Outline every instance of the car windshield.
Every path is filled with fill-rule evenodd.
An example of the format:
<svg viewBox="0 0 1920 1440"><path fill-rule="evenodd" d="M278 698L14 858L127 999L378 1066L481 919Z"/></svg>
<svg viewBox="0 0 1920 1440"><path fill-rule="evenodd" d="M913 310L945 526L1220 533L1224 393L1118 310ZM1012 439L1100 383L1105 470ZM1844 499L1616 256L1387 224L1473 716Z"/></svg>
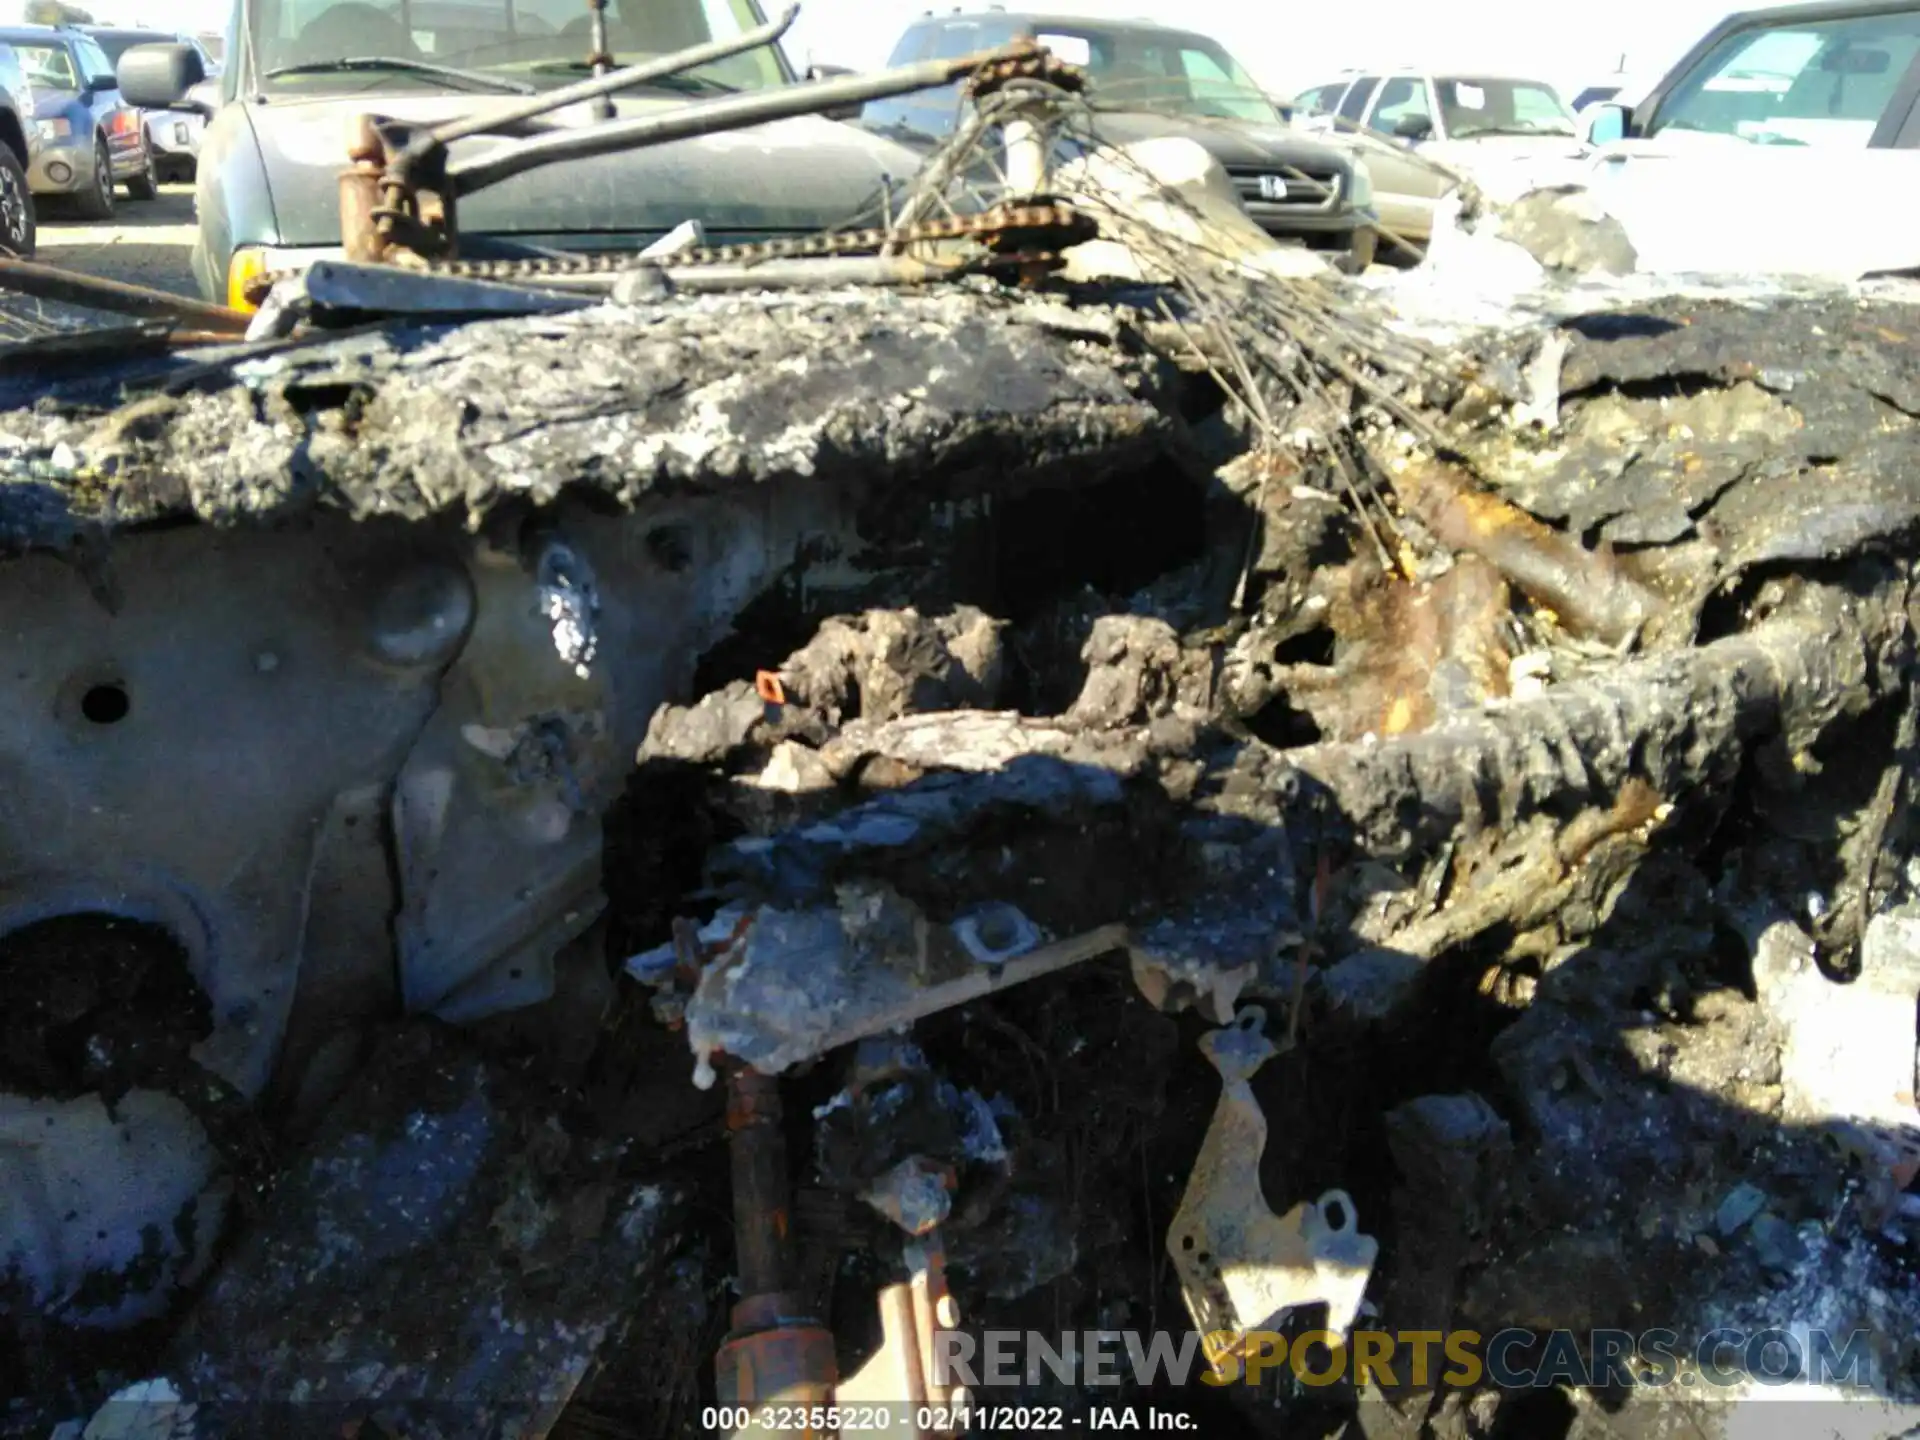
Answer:
<svg viewBox="0 0 1920 1440"><path fill-rule="evenodd" d="M135 45L163 43L177 43L177 36L161 32L119 32L108 34L97 34L93 37L112 63L117 67L123 53Z"/></svg>
<svg viewBox="0 0 1920 1440"><path fill-rule="evenodd" d="M1446 135L1452 139L1497 135L1577 135L1577 124L1553 87L1537 82L1500 79L1459 77L1438 79L1437 86Z"/></svg>
<svg viewBox="0 0 1920 1440"><path fill-rule="evenodd" d="M1735 137L1753 143L1865 148L1920 50L1920 14L1909 12L1738 31L1725 37L1678 83L1650 118L1645 132L1696 131Z"/></svg>
<svg viewBox="0 0 1920 1440"><path fill-rule="evenodd" d="M1280 122L1280 113L1245 70L1218 44L1202 36L1181 33L1049 27L1036 33L1036 40L1070 63L1085 65L1093 81L1092 101L1097 105L1167 111L1185 115L1269 124Z"/></svg>
<svg viewBox="0 0 1920 1440"><path fill-rule="evenodd" d="M80 87L70 53L62 46L21 45L16 47L16 52L30 84L44 88L77 91Z"/></svg>
<svg viewBox="0 0 1920 1440"><path fill-rule="evenodd" d="M459 71L482 77L506 87L563 85L589 72L591 17L587 0L250 0L248 12L256 71L268 88L320 92L451 88ZM732 38L764 22L753 0L607 0L608 47L616 64L636 63L711 40ZM746 90L781 84L787 78L772 48L763 47L701 68L665 84L679 90ZM391 71L368 66L365 62L384 59L402 62ZM341 61L362 62L351 69L338 68Z"/></svg>

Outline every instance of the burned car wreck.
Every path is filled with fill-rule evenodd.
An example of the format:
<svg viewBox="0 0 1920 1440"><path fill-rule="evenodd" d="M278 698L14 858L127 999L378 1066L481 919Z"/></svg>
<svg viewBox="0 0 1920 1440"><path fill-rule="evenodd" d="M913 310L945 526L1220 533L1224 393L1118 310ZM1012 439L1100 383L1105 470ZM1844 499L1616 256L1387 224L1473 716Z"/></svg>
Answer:
<svg viewBox="0 0 1920 1440"><path fill-rule="evenodd" d="M0 382L7 797L0 819L0 1368L9 1434L466 1435L785 1433L991 1433L1148 1404L1209 1435L1735 1435L1766 1394L1640 1384L1639 1352L1595 1365L1596 1333L1859 1343L1851 1385L1811 1390L1799 1414L1897 1434L1913 1424L1920 925L1912 842L1920 306L1906 281L1823 287L1553 278L1493 319L1274 258L1164 153L1099 152L1056 170L1042 131L1082 122L1071 71L1020 47L948 65L1007 132L1003 193L957 191L984 127L965 127L876 227L793 252L465 265L442 152L372 123L342 196L356 258L277 280L256 317L122 293L114 362L70 336ZM1539 1384L1325 1360L1357 1332L1522 1334ZM1193 1368L982 1363L990 1335L1189 1337Z"/></svg>

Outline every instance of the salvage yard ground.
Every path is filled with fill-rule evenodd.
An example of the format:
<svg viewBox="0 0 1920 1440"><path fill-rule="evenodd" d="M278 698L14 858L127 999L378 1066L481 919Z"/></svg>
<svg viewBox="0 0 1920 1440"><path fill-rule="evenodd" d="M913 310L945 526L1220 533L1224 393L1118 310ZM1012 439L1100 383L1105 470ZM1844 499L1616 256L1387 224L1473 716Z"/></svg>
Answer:
<svg viewBox="0 0 1920 1440"><path fill-rule="evenodd" d="M121 199L115 219L105 223L79 222L57 206L42 202L37 259L43 263L77 270L83 273L189 295L195 292L188 260L194 234L193 186L189 184L163 185L158 201L145 204Z"/></svg>

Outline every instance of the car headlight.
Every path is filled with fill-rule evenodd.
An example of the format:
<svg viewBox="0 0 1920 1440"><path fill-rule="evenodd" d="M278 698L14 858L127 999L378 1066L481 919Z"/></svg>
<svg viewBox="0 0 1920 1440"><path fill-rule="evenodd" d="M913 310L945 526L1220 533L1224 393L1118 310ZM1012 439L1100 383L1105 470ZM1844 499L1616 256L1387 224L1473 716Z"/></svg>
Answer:
<svg viewBox="0 0 1920 1440"><path fill-rule="evenodd" d="M74 133L71 121L63 117L36 119L36 127L42 139L51 140L65 138Z"/></svg>
<svg viewBox="0 0 1920 1440"><path fill-rule="evenodd" d="M303 271L319 260L343 260L345 251L339 245L294 247L247 245L236 248L230 259L227 280L227 303L231 308L251 312L259 307L248 302L245 291L259 276L286 271Z"/></svg>
<svg viewBox="0 0 1920 1440"><path fill-rule="evenodd" d="M1352 203L1355 208L1371 208L1374 199L1373 184L1369 169L1364 160L1356 158L1353 163L1352 192Z"/></svg>
<svg viewBox="0 0 1920 1440"><path fill-rule="evenodd" d="M247 299L246 290L249 284L270 271L269 252L264 247L246 246L236 249L231 256L227 279L227 305L235 310L254 311L259 307Z"/></svg>

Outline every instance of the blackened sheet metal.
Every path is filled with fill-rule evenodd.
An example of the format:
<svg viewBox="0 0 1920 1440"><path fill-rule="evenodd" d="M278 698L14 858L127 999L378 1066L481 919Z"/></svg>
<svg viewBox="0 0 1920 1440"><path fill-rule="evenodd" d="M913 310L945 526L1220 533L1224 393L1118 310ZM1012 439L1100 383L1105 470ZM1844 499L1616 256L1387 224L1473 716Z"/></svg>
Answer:
<svg viewBox="0 0 1920 1440"><path fill-rule="evenodd" d="M1565 322L1571 340L1561 372L1562 435L1549 442L1494 440L1495 455L1480 456L1482 473L1528 510L1585 538L1625 545L1668 543L1692 533L1742 532L1735 549L1742 558L1817 558L1842 552L1863 529L1899 529L1912 521L1920 496L1920 465L1920 312L1912 305L1840 292L1746 302L1669 299ZM1522 331L1495 345L1508 350L1537 343Z"/></svg>
<svg viewBox="0 0 1920 1440"><path fill-rule="evenodd" d="M273 348L194 371L189 382L102 407L98 385L82 402L53 398L0 415L0 534L58 541L62 525L47 526L44 489L22 510L23 480L65 495L72 513L113 523L196 517L218 523L281 517L319 506L411 519L449 512L475 520L511 497L544 504L574 485L629 507L660 488L701 489L822 473L879 481L910 473L927 485L957 474L1010 479L1080 458L1170 443L1172 366L1053 324L1060 307L981 288L918 296L855 290L804 295L711 296L453 326L394 327Z"/></svg>

